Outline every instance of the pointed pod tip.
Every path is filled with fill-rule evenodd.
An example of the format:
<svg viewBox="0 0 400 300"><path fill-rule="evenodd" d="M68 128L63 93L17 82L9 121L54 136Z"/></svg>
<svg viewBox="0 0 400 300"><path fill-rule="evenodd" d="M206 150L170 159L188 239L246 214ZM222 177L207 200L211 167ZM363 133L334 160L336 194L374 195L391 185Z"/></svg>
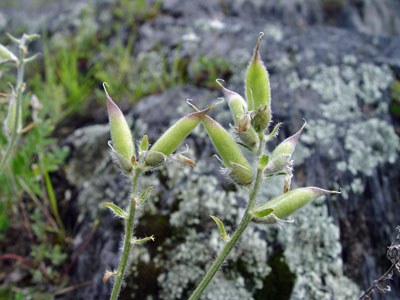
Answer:
<svg viewBox="0 0 400 300"><path fill-rule="evenodd" d="M106 86L109 87L109 85L105 82L103 82L102 86L103 84L103 88L105 92L107 97L109 97L109 96Z"/></svg>
<svg viewBox="0 0 400 300"><path fill-rule="evenodd" d="M224 102L224 98L218 98L219 101L211 105L207 108L202 110L200 110L189 102L187 103L192 106L196 111L194 114L195 115L199 115L203 117L206 116L206 115L212 108L221 103Z"/></svg>
<svg viewBox="0 0 400 300"><path fill-rule="evenodd" d="M192 108L197 112L201 111L191 102L193 100L188 98L186 101L186 103L192 107Z"/></svg>
<svg viewBox="0 0 400 300"><path fill-rule="evenodd" d="M111 117L123 117L122 111L120 109L112 99L109 95L107 89L105 87L109 85L105 82L103 82L103 87L106 94L107 102L107 110L110 118Z"/></svg>
<svg viewBox="0 0 400 300"><path fill-rule="evenodd" d="M299 139L301 134L307 123L305 119L303 119L304 121L304 123L300 129L293 135L287 138L284 142L289 142L293 144L296 144Z"/></svg>
<svg viewBox="0 0 400 300"><path fill-rule="evenodd" d="M225 81L222 79L218 79L220 78L216 79L217 84L223 89L225 89L225 87L221 84L223 83L220 83Z"/></svg>
<svg viewBox="0 0 400 300"><path fill-rule="evenodd" d="M341 189L339 189L339 191L330 190L326 190L321 188L315 187L308 187L308 189L310 189L315 192L321 195L330 194L341 194Z"/></svg>
<svg viewBox="0 0 400 300"><path fill-rule="evenodd" d="M260 32L258 36L257 43L254 54L254 59L257 60L255 59L259 58L259 53L260 41L263 36L264 36L264 32Z"/></svg>

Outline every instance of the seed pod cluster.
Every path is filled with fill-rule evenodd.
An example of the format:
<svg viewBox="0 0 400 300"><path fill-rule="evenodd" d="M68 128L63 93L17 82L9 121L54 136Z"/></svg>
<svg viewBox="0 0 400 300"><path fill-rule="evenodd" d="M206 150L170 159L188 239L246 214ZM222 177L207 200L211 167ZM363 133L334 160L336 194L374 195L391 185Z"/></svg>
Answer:
<svg viewBox="0 0 400 300"><path fill-rule="evenodd" d="M224 87L219 81L217 81L223 90L224 96L228 103L233 117L234 122L237 127L237 133L242 142L248 146L252 148L257 148L259 144L259 137L254 129L251 124L251 119L249 114L247 110L247 104L241 95Z"/></svg>

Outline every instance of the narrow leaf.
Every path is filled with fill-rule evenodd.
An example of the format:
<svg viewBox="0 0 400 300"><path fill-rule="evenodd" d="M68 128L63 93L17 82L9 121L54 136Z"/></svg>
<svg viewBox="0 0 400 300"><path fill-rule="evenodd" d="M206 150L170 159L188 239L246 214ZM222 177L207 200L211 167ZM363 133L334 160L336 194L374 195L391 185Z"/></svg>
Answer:
<svg viewBox="0 0 400 300"><path fill-rule="evenodd" d="M148 141L148 136L146 135L144 135L141 141L140 146L140 152L146 152L148 149L149 144Z"/></svg>
<svg viewBox="0 0 400 300"><path fill-rule="evenodd" d="M279 122L274 128L270 134L264 139L267 141L268 141L273 138L277 136L280 128L283 124L282 122Z"/></svg>
<svg viewBox="0 0 400 300"><path fill-rule="evenodd" d="M150 191L152 190L154 186L149 186L144 190L146 191L143 191L139 197L138 201L137 202L137 206L141 206L146 200Z"/></svg>
<svg viewBox="0 0 400 300"><path fill-rule="evenodd" d="M267 164L268 164L269 160L269 156L265 154L263 154L260 159L259 162L259 167L260 169L264 169Z"/></svg>
<svg viewBox="0 0 400 300"><path fill-rule="evenodd" d="M143 238L141 239L133 239L131 240L131 244L140 244L150 241L154 241L155 239L153 235L152 236Z"/></svg>
<svg viewBox="0 0 400 300"><path fill-rule="evenodd" d="M101 207L105 207L108 208L113 211L114 214L122 218L127 219L128 217L127 213L122 209L116 205L112 203L107 202L102 204L101 203Z"/></svg>
<svg viewBox="0 0 400 300"><path fill-rule="evenodd" d="M230 239L221 220L220 220L216 217L211 215L210 217L212 218L217 225L221 235L223 239L224 239L227 243Z"/></svg>

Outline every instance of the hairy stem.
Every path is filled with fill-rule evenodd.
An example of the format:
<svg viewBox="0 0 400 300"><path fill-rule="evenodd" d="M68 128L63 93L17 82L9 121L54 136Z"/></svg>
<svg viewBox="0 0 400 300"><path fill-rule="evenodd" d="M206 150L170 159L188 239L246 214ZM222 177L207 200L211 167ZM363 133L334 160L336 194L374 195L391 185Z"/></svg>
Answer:
<svg viewBox="0 0 400 300"><path fill-rule="evenodd" d="M250 213L255 205L257 194L259 190L262 180L262 168L258 168L255 183L251 191L248 205L240 223L229 242L225 246L203 278L195 290L190 297L189 300L197 300L211 281L235 245L251 221L252 217ZM260 142L260 147L258 153L261 154L265 144Z"/></svg>
<svg viewBox="0 0 400 300"><path fill-rule="evenodd" d="M2 173L9 156L17 138L18 132L18 123L22 99L23 87L23 82L25 62L24 61L25 54L23 50L24 49L20 49L19 62L17 66L17 80L15 88L17 93L16 94L16 115L14 124L10 139L5 152L1 160L0 165L0 174Z"/></svg>
<svg viewBox="0 0 400 300"><path fill-rule="evenodd" d="M136 203L135 199L137 191L138 184L140 173L140 169L136 169L132 179L132 195L130 200L128 218L126 219L125 234L122 252L120 262L117 273L115 276L115 280L110 300L114 300L118 299L121 287L122 282L125 272L128 261L129 256L132 246L131 241L133 236L134 226L134 220L136 208Z"/></svg>

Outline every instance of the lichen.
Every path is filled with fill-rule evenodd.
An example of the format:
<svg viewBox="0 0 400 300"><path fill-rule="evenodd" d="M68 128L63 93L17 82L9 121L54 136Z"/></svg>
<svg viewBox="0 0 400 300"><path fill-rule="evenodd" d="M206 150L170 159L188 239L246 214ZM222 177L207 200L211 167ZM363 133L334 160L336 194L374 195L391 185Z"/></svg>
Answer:
<svg viewBox="0 0 400 300"><path fill-rule="evenodd" d="M332 160L338 160L336 167L338 173L351 172L354 179L346 185L342 186L344 198L348 197L350 192L359 194L364 191L364 181L358 176L371 176L377 165L392 164L396 161L400 147L399 137L395 134L393 127L381 119L383 114L387 113L388 105L383 96L393 78L391 70L385 65L379 66L367 62L358 63L357 58L351 55L347 55L342 58L342 63L330 66L321 64L317 65L311 65L305 68L307 78L301 78L298 72L292 70L287 78L288 86L292 89L312 89L320 98L319 106L322 112L320 117L310 120L297 148L300 152L300 159L306 159L312 152L306 150L316 147L325 152L327 157ZM343 147L346 153L347 161L343 161Z"/></svg>
<svg viewBox="0 0 400 300"><path fill-rule="evenodd" d="M305 207L299 211L294 216L295 224L289 224L279 233L278 238L284 248L284 257L289 266L291 271L296 275L296 279L291 298L293 300L307 299L312 300L325 300L333 299L338 300L350 299L359 294L359 290L356 284L343 275L343 263L341 257L341 246L339 240L339 229L328 214L327 206L322 199L315 203Z"/></svg>
<svg viewBox="0 0 400 300"><path fill-rule="evenodd" d="M398 151L400 151L400 141L393 128L388 126L386 122L375 118L373 118L366 121L353 124L349 129L345 138L345 148L349 153L349 163L348 168L353 175L355 175L359 172L370 176L373 174L373 170L380 164L386 163L393 164L396 160Z"/></svg>

